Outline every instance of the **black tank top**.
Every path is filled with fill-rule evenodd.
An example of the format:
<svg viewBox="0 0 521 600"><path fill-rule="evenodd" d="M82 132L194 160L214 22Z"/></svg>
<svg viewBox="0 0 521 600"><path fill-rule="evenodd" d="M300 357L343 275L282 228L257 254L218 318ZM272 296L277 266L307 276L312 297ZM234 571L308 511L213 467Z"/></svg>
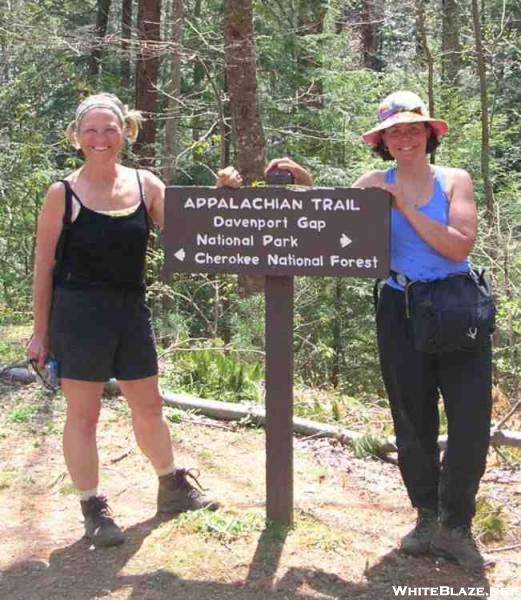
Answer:
<svg viewBox="0 0 521 600"><path fill-rule="evenodd" d="M149 234L149 221L143 193L142 183L138 172L136 171L140 194L140 205L130 214L123 216L112 216L96 212L86 207L72 189L68 181L62 180L65 186L66 204L62 230L56 251L55 284L61 287L136 290L144 290L145 259ZM71 224L72 196L80 203L80 209L77 217Z"/></svg>

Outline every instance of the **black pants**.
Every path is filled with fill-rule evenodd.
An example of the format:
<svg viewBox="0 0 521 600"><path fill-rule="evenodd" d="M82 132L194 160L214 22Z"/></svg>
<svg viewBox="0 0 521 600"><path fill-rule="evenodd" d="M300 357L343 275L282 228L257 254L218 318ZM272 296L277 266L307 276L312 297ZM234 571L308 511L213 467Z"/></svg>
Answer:
<svg viewBox="0 0 521 600"><path fill-rule="evenodd" d="M382 374L389 400L396 434L399 467L413 507L439 511L441 522L448 527L469 526L475 513L475 499L480 481L485 469L490 433L491 407L491 348L478 352L461 351L433 354L415 351L413 342L411 325L405 314L404 293L384 285L379 301L377 313L377 336ZM443 398L448 424L448 444L441 463L437 441L439 426L438 400L440 392Z"/></svg>

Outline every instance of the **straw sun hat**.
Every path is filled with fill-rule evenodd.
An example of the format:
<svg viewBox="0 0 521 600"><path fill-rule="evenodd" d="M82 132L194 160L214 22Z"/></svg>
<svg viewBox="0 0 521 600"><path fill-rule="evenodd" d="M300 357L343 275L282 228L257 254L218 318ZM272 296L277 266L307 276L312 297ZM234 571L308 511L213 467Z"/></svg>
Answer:
<svg viewBox="0 0 521 600"><path fill-rule="evenodd" d="M382 131L397 124L403 124L423 122L428 123L438 138L448 132L448 126L447 122L441 119L431 118L424 102L415 94L409 91L397 91L386 97L380 104L377 111L377 125L362 135L362 139L365 143L376 146L379 143Z"/></svg>

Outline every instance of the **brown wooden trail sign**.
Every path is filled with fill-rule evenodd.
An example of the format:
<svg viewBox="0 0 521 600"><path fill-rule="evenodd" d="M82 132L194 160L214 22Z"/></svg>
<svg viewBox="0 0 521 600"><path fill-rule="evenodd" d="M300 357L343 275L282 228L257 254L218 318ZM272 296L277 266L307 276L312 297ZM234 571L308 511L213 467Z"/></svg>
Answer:
<svg viewBox="0 0 521 600"><path fill-rule="evenodd" d="M339 188L314 188L298 191L292 188L276 187L243 188L239 189L223 188L171 187L167 190L165 238L167 250L165 267L167 272L220 272L275 275L289 275L381 277L388 273L389 250L388 246L389 210L389 196L385 191Z"/></svg>
<svg viewBox="0 0 521 600"><path fill-rule="evenodd" d="M176 272L266 274L266 507L268 520L291 525L293 518L293 460L292 437L293 400L293 275L328 276L385 277L389 272L390 194L380 189L270 187L250 188L168 187L166 192L164 241L165 255L164 274Z"/></svg>

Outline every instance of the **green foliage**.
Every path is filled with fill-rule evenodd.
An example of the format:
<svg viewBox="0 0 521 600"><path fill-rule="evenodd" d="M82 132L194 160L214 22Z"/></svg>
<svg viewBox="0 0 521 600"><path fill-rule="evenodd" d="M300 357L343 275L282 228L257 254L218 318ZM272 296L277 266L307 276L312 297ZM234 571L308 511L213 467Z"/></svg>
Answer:
<svg viewBox="0 0 521 600"><path fill-rule="evenodd" d="M25 346L30 337L31 331L30 325L25 324L21 325L14 323L5 322L9 319L2 319L0 327L0 367L4 367L16 364L22 364L26 361ZM27 317L23 318L26 322Z"/></svg>
<svg viewBox="0 0 521 600"><path fill-rule="evenodd" d="M254 361L258 361L263 359L264 348L264 326L265 303L264 295L257 294L251 297L237 300L233 314L230 317L230 328L232 332L232 343L234 347L239 348L244 352L243 359Z"/></svg>
<svg viewBox="0 0 521 600"><path fill-rule="evenodd" d="M361 67L360 2L289 0L285 2L254 2L259 102L269 158L287 154L312 170L317 185L349 185L367 170L388 167L360 142L360 134L374 124L375 108L382 97L397 88L409 88L427 98L427 70L419 42L413 2L383 3L381 18L376 18L376 70ZM76 0L10 1L0 17L0 137L3 151L0 156L0 322L26 324L30 319L35 224L48 185L82 163L64 140L64 130L82 96L98 90L112 91L133 106L134 85L121 85L120 3L112 3L107 43L97 76L88 72L97 2ZM469 4L461 3L462 66L458 83L446 85L441 76L443 14L434 3L425 3L428 39L434 60L434 111L448 120L451 128L437 153L436 162L467 169L474 179L481 226L472 261L493 271L498 309L498 324L495 339L495 378L505 391L515 397L521 388L521 258L521 127L519 116L521 85L519 58L521 16L518 3L511 1L481 3L491 114L490 164L495 204L492 222L485 219L481 164L480 100ZM155 237L148 261L149 296L161 353L170 349L166 377L175 387L221 399L258 399L264 344L264 297L239 298L235 277L228 275L178 275L163 283L160 276L163 259L159 238ZM324 389L368 403L384 395L377 360L372 302L372 281L297 278L295 305L295 374L299 386ZM223 57L222 2L186 3L179 126L177 143L180 153L175 183L181 185L212 185L223 154L222 117L228 122ZM160 71L156 153L158 172L169 161L164 144L170 78L169 55L165 47ZM338 400L324 404L303 403L302 410L340 422L347 415L344 401ZM187 349L202 340L224 339L224 346L241 352L199 350L190 354ZM6 363L17 358L17 351L2 341L0 360ZM164 40L171 33L164 6ZM129 150L125 157L131 165L135 159ZM232 142L229 161L236 161Z"/></svg>
<svg viewBox="0 0 521 600"><path fill-rule="evenodd" d="M507 524L506 524L502 506L494 504L485 497L478 497L476 505L476 515L473 522L474 533L483 543L498 542L504 538Z"/></svg>
<svg viewBox="0 0 521 600"><path fill-rule="evenodd" d="M296 371L302 379L303 383L321 388L331 386L335 365L339 371L338 375L337 390L351 396L365 395L367 392L381 389L375 341L374 314L372 295L373 282L355 279L309 278L298 278L296 287L295 310L295 357Z"/></svg>
<svg viewBox="0 0 521 600"><path fill-rule="evenodd" d="M314 518L308 514L297 514L295 532L299 539L299 545L303 545L308 548L317 549L321 549L328 552L337 552L341 549L345 548L347 543L344 537L334 528L318 519Z"/></svg>
<svg viewBox="0 0 521 600"><path fill-rule="evenodd" d="M38 412L38 407L34 405L22 405L16 407L10 411L7 418L9 422L16 423L26 423L30 421Z"/></svg>
<svg viewBox="0 0 521 600"><path fill-rule="evenodd" d="M275 521L271 521L267 523L266 527L262 533L261 539L262 543L267 544L275 542L275 543L284 541L290 529L287 525Z"/></svg>
<svg viewBox="0 0 521 600"><path fill-rule="evenodd" d="M184 391L202 397L231 402L258 402L261 394L263 375L263 367L261 363L246 363L232 351L225 349L219 340L209 340L214 347L194 349L177 353L172 360L165 368L164 382L172 389Z"/></svg>
<svg viewBox="0 0 521 600"><path fill-rule="evenodd" d="M381 450L382 442L372 434L364 434L359 438L354 440L352 444L353 453L356 458L377 457L381 455Z"/></svg>
<svg viewBox="0 0 521 600"><path fill-rule="evenodd" d="M167 411L166 417L171 423L178 424L187 418L187 412L179 409L171 408ZM197 414L197 411L188 411L188 414Z"/></svg>
<svg viewBox="0 0 521 600"><path fill-rule="evenodd" d="M215 512L206 510L200 510L192 512L183 513L176 520L176 528L187 529L206 538L214 538L227 543L261 530L263 525L263 518L261 514L257 512L250 512L243 513L239 516L226 514L220 511Z"/></svg>
<svg viewBox="0 0 521 600"><path fill-rule="evenodd" d="M78 490L71 482L63 484L59 489L59 493L62 495L67 496L74 496L78 494Z"/></svg>
<svg viewBox="0 0 521 600"><path fill-rule="evenodd" d="M21 355L20 349L14 344L8 341L2 340L0 343L0 365L4 366L13 364L21 359Z"/></svg>

